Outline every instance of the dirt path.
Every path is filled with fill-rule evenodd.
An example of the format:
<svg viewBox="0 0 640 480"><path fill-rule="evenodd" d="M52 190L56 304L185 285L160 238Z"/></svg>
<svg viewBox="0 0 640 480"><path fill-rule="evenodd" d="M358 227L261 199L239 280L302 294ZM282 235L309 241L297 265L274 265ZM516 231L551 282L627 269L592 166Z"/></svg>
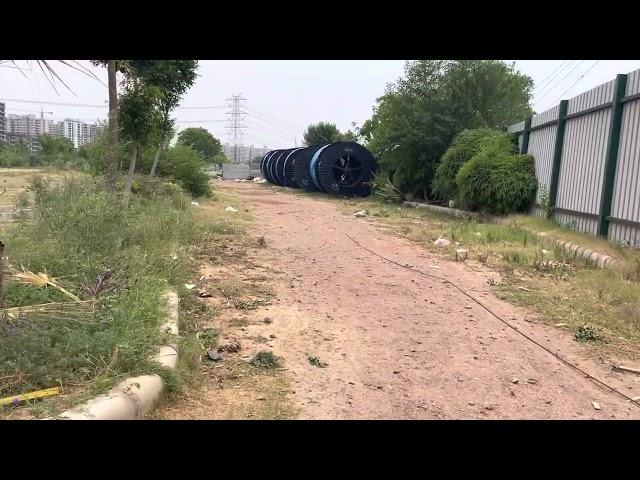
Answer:
<svg viewBox="0 0 640 480"><path fill-rule="evenodd" d="M346 237L347 233L365 246L392 259L446 277L465 289L515 326L595 376L633 396L640 395L639 377L612 372L603 362L595 359L567 333L535 322L527 312L497 299L489 290L488 279L498 274L487 270L477 272L461 263L448 261L408 241L382 232L372 219L360 219L340 213L333 204L308 196L300 196L256 184L229 183L225 186L246 200L257 221L256 234L264 234L268 245L264 257L283 273L274 278L276 297L272 305L253 312L254 319L270 316L274 323L255 322L244 329L245 335L276 335L268 342L276 354L283 357L289 379L291 400L301 418L324 419L450 419L454 418L537 419L562 418L640 418L640 408L597 386L509 328L443 281L429 278L391 264L363 250ZM322 369L309 363L307 355L316 356L328 366ZM592 400L598 403L602 409L595 410Z"/></svg>

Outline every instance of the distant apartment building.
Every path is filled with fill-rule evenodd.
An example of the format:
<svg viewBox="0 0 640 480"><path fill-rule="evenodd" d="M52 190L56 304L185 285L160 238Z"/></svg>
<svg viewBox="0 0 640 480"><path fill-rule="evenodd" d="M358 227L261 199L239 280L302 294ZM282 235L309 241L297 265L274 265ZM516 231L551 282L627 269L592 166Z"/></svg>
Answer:
<svg viewBox="0 0 640 480"><path fill-rule="evenodd" d="M36 136L36 125L35 121L36 119L35 115L22 115L10 114L6 116L5 123L5 134L13 134L27 136Z"/></svg>
<svg viewBox="0 0 640 480"><path fill-rule="evenodd" d="M29 151L33 155L37 154L41 150L41 146L36 136L22 134L16 133L5 133L4 143L10 145L14 145L23 144Z"/></svg>
<svg viewBox="0 0 640 480"><path fill-rule="evenodd" d="M236 146L225 143L223 146L224 153L231 163L241 163L248 164L257 156L263 156L270 150L267 146L257 147L253 145L248 146L244 145L237 145L237 151Z"/></svg>
<svg viewBox="0 0 640 480"><path fill-rule="evenodd" d="M5 140L5 104L1 102L0 103L0 142L4 142Z"/></svg>

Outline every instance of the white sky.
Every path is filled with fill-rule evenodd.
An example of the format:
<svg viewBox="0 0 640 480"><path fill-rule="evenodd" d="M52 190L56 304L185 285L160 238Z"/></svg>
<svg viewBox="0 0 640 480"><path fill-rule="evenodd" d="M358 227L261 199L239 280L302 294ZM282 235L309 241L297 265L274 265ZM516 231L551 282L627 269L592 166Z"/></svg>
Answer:
<svg viewBox="0 0 640 480"><path fill-rule="evenodd" d="M226 99L233 94L243 94L248 113L245 117L244 143L279 148L300 144L304 130L311 123L322 121L334 122L343 132L351 127L351 121L361 125L371 114L376 98L382 95L387 83L395 81L403 72L404 60L344 61L212 61L200 61L199 77L182 102L182 107L221 106L225 108L179 110L175 112L179 127L204 126L224 143L228 140ZM91 121L106 118L106 69L89 66L89 61L80 61L93 70L104 84L66 67L53 63L61 76L77 96L58 83L57 95L34 62L16 61L25 70L26 78L10 63L0 64L0 101L5 101L8 114L39 113L41 105L47 113L44 118L59 119L70 117ZM516 60L516 67L533 78L535 83L534 111L541 112L557 104L560 98L570 98L612 79L619 73L627 73L640 67L640 60L566 60ZM41 101L64 103L104 105L100 108L40 104ZM37 101L33 103L16 102L10 99Z"/></svg>

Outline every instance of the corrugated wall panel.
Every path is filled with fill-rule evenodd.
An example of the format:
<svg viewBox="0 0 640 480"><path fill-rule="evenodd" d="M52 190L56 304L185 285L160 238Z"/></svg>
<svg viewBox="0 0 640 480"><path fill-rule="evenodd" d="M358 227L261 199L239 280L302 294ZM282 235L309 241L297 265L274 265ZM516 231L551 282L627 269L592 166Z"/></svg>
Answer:
<svg viewBox="0 0 640 480"><path fill-rule="evenodd" d="M568 226L578 231L595 235L597 232L597 219L584 217L580 215L576 215L564 212L556 212L555 217L557 221L563 225Z"/></svg>
<svg viewBox="0 0 640 480"><path fill-rule="evenodd" d="M569 98L567 114L569 115L583 111L612 101L615 80L613 80L577 96L570 99Z"/></svg>
<svg viewBox="0 0 640 480"><path fill-rule="evenodd" d="M599 210L606 149L611 113L611 109L605 109L591 114L568 120L566 126L556 204L557 207L584 213L597 214ZM578 223L581 230L595 233L593 222L582 219Z"/></svg>
<svg viewBox="0 0 640 480"><path fill-rule="evenodd" d="M632 72L628 74L626 90L626 95L629 96L635 94L640 93L640 69Z"/></svg>
<svg viewBox="0 0 640 480"><path fill-rule="evenodd" d="M611 216L629 221L640 222L640 99L624 104L620 142L611 212ZM624 243L637 244L640 233L640 228L616 223L610 225L609 235L611 240Z"/></svg>
<svg viewBox="0 0 640 480"><path fill-rule="evenodd" d="M532 118L532 127L540 125L553 120L557 120L559 111L559 107L558 105L537 115Z"/></svg>
<svg viewBox="0 0 640 480"><path fill-rule="evenodd" d="M510 126L506 129L510 133L515 133L520 132L524 130L524 126L525 122L523 121L522 121L518 123Z"/></svg>
<svg viewBox="0 0 640 480"><path fill-rule="evenodd" d="M534 157L535 161L535 168L539 186L535 202L540 203L540 196L544 190L548 191L550 185L551 169L555 140L557 129L557 125L551 125L551 126L532 131L530 135L528 153Z"/></svg>

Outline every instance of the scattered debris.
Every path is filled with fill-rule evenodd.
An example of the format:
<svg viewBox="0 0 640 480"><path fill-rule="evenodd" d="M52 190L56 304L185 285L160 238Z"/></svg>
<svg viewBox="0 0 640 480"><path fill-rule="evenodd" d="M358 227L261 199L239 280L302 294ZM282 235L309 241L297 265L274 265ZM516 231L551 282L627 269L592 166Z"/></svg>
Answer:
<svg viewBox="0 0 640 480"><path fill-rule="evenodd" d="M206 291L201 291L198 293L199 297L204 298L209 298L214 296L210 293L211 292Z"/></svg>
<svg viewBox="0 0 640 480"><path fill-rule="evenodd" d="M193 290L191 289L195 288L195 284L184 284L185 288L189 290Z"/></svg>
<svg viewBox="0 0 640 480"><path fill-rule="evenodd" d="M7 280L13 281L38 287L45 287L50 286L58 290L72 299L77 302L82 301L78 297L57 284L56 280L52 277L43 272L37 273L37 274L27 269L23 266L21 272L15 271L10 271L10 273L7 277Z"/></svg>
<svg viewBox="0 0 640 480"><path fill-rule="evenodd" d="M36 391L11 397L8 397L0 399L0 406L12 405L17 407L23 402L30 400L48 397L50 396L59 395L60 391L60 387L55 387L47 389L38 391Z"/></svg>
<svg viewBox="0 0 640 480"><path fill-rule="evenodd" d="M631 367L620 365L613 365L614 370L616 370L626 372L633 373L637 375L640 375L640 368L635 367Z"/></svg>
<svg viewBox="0 0 640 480"><path fill-rule="evenodd" d="M210 350L212 351L207 351L207 356L210 360L215 361L220 361L222 360L222 356L216 351L214 350Z"/></svg>
<svg viewBox="0 0 640 480"><path fill-rule="evenodd" d="M601 407L598 402L594 401L591 402L591 403L594 409L597 410L601 410Z"/></svg>
<svg viewBox="0 0 640 480"><path fill-rule="evenodd" d="M231 206L227 206L225 209L225 211L230 212L238 212L238 210Z"/></svg>
<svg viewBox="0 0 640 480"><path fill-rule="evenodd" d="M218 348L218 351L225 351L230 353L234 353L238 352L241 348L241 347L240 343L236 340L232 340L228 343L223 345Z"/></svg>
<svg viewBox="0 0 640 480"><path fill-rule="evenodd" d="M308 354L307 353L307 358L310 364L316 366L320 368L324 368L328 366L328 364L324 362L323 362L316 356L312 356Z"/></svg>
<svg viewBox="0 0 640 480"><path fill-rule="evenodd" d="M107 268L102 272L98 275L95 283L84 288L89 293L94 297L100 294L100 293L107 292L114 289L116 287L111 287L108 285L108 281L111 277L112 273L110 269Z"/></svg>
<svg viewBox="0 0 640 480"><path fill-rule="evenodd" d="M461 249L456 249L456 261L464 260L466 259L468 254L468 250L460 248Z"/></svg>
<svg viewBox="0 0 640 480"><path fill-rule="evenodd" d="M441 267L434 265L428 265L428 268L438 269Z"/></svg>
<svg viewBox="0 0 640 480"><path fill-rule="evenodd" d="M360 217L367 217L367 211L363 209L363 210L353 213L354 217L362 218Z"/></svg>
<svg viewBox="0 0 640 480"><path fill-rule="evenodd" d="M195 201L192 201L191 204L193 206L199 206L199 203Z"/></svg>
<svg viewBox="0 0 640 480"><path fill-rule="evenodd" d="M254 183L267 183L267 180L261 177L255 177L253 180Z"/></svg>
<svg viewBox="0 0 640 480"><path fill-rule="evenodd" d="M439 247L446 247L450 246L451 242L447 239L445 239L441 237L438 238L438 239L433 242L433 244Z"/></svg>
<svg viewBox="0 0 640 480"><path fill-rule="evenodd" d="M532 291L531 290L525 287L521 286L519 286L518 289L521 290L528 292Z"/></svg>
<svg viewBox="0 0 640 480"><path fill-rule="evenodd" d="M554 324L555 327L563 327L568 326L568 324L563 322L558 323Z"/></svg>

